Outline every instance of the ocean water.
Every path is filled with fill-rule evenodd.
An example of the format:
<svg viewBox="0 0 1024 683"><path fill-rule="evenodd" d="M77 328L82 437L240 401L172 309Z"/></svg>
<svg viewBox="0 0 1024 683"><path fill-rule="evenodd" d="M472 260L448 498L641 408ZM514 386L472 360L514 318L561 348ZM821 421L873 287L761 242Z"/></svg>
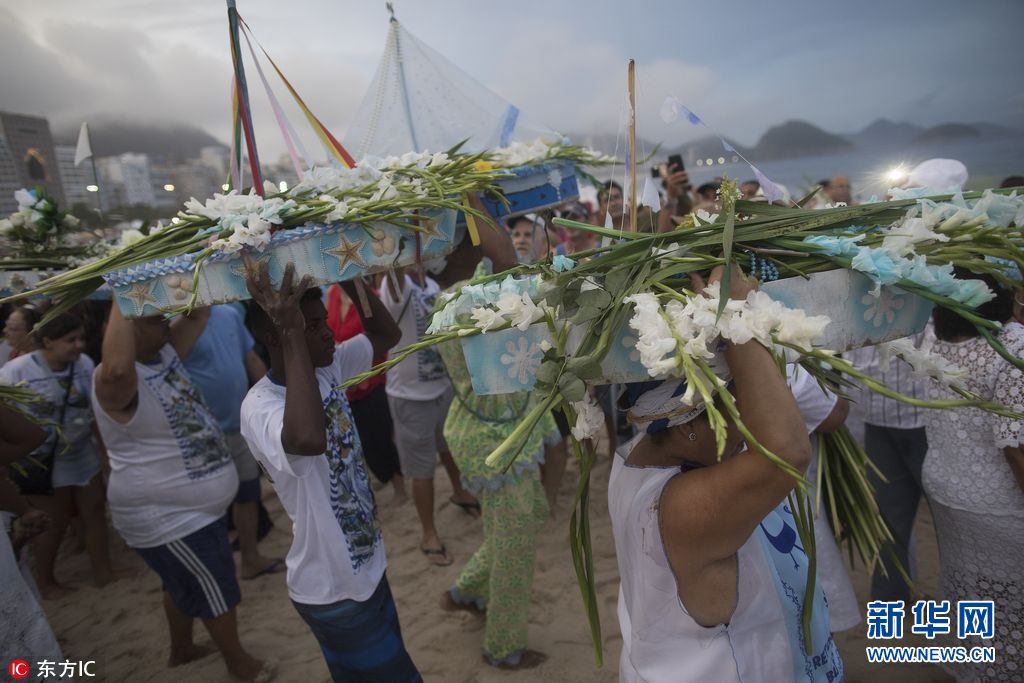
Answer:
<svg viewBox="0 0 1024 683"><path fill-rule="evenodd" d="M1000 140L960 141L955 143L884 148L859 148L840 154L769 161L750 160L765 174L775 182L785 185L795 197L799 197L818 180L836 175L845 175L850 178L856 200L863 201L874 195L881 197L889 186L884 177L888 170L901 165L908 170L921 161L937 157L957 159L966 165L969 174L968 189L980 189L996 186L1006 177L1012 175L1024 175L1024 136ZM726 174L740 181L753 179L753 174L744 162L699 166L687 158L686 163L693 187Z"/></svg>

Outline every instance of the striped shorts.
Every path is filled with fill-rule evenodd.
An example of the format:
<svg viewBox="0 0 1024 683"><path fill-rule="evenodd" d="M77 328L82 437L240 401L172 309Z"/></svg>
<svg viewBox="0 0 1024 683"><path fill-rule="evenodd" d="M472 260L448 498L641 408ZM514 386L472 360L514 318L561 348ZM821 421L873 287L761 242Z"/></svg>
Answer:
<svg viewBox="0 0 1024 683"><path fill-rule="evenodd" d="M168 593L173 603L182 614L192 618L211 619L226 613L238 605L241 599L231 548L228 539L226 522L223 518L185 537L160 546L135 549L144 560L161 578L164 590Z"/></svg>

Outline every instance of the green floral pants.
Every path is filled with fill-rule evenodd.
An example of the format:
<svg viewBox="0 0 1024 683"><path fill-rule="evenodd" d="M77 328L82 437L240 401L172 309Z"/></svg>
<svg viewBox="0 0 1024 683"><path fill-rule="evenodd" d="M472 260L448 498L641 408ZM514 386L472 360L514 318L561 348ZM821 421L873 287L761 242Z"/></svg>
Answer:
<svg viewBox="0 0 1024 683"><path fill-rule="evenodd" d="M483 650L491 659L500 660L526 648L528 616L535 561L537 533L548 518L549 510L538 472L534 470L526 473L495 491L483 490L478 495L482 507L484 542L468 562L456 581L456 588L463 597L487 603L487 612Z"/></svg>

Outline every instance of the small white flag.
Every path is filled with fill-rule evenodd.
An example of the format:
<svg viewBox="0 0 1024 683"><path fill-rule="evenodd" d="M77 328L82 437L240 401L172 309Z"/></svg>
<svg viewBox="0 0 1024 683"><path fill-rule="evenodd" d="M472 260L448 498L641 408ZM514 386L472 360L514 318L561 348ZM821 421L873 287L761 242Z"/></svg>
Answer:
<svg viewBox="0 0 1024 683"><path fill-rule="evenodd" d="M88 130L87 123L83 122L80 131L74 161L76 167L83 161L92 157L92 153Z"/></svg>
<svg viewBox="0 0 1024 683"><path fill-rule="evenodd" d="M660 194L656 186L652 181L650 177L647 177L640 200L641 205L648 206L652 211L657 212L661 210Z"/></svg>

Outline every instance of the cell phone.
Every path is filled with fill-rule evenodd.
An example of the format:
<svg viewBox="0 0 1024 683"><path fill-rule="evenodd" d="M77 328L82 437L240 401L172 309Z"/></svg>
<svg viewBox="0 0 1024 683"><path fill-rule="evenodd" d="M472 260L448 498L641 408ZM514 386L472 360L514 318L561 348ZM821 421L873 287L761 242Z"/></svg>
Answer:
<svg viewBox="0 0 1024 683"><path fill-rule="evenodd" d="M673 154L668 157L668 168L669 172L677 172L685 170L685 168L681 154Z"/></svg>

